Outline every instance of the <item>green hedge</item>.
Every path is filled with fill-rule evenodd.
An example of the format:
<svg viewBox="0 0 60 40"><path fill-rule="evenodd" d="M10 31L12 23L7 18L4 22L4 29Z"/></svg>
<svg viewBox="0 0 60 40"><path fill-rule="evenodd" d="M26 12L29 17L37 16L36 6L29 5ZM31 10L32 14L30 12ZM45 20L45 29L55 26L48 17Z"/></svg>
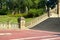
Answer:
<svg viewBox="0 0 60 40"><path fill-rule="evenodd" d="M37 17L43 14L43 9L30 9L28 13L28 17Z"/></svg>
<svg viewBox="0 0 60 40"><path fill-rule="evenodd" d="M21 17L22 16L26 18L30 18L37 17L43 14L43 9L31 9L27 12L29 13L19 13L21 14L16 13L15 15L11 15L11 13L9 16L17 17Z"/></svg>

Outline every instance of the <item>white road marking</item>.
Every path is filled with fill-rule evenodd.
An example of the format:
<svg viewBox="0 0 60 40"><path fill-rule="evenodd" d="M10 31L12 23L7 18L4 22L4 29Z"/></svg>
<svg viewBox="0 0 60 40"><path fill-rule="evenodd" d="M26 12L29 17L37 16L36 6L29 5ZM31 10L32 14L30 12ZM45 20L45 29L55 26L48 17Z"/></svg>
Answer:
<svg viewBox="0 0 60 40"><path fill-rule="evenodd" d="M26 40L30 39L41 38L42 40L46 38L58 37L55 35L53 36L44 36L32 37L23 38L13 39L9 39L12 40ZM48 40L47 38L46 40Z"/></svg>
<svg viewBox="0 0 60 40"><path fill-rule="evenodd" d="M40 39L43 40L53 40L51 39Z"/></svg>
<svg viewBox="0 0 60 40"><path fill-rule="evenodd" d="M42 40L51 40L60 39L60 37L54 37L56 38L51 38L41 39Z"/></svg>
<svg viewBox="0 0 60 40"><path fill-rule="evenodd" d="M0 36L8 35L12 35L12 33L0 33Z"/></svg>
<svg viewBox="0 0 60 40"><path fill-rule="evenodd" d="M40 30L42 31L38 30L32 30L34 31L40 32L51 33L58 33L59 35L60 32L56 32L46 31ZM29 29L31 30L33 29Z"/></svg>

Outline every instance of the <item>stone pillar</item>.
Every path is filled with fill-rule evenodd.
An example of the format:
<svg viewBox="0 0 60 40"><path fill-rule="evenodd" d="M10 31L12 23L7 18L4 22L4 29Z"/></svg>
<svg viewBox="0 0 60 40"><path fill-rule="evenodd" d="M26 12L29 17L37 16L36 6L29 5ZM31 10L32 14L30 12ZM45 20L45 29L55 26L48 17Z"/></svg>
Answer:
<svg viewBox="0 0 60 40"><path fill-rule="evenodd" d="M25 28L25 18L23 17L19 17L18 20L18 26L19 24L18 28L22 30L26 29Z"/></svg>
<svg viewBox="0 0 60 40"><path fill-rule="evenodd" d="M7 29L10 29L10 23L11 22L7 21Z"/></svg>

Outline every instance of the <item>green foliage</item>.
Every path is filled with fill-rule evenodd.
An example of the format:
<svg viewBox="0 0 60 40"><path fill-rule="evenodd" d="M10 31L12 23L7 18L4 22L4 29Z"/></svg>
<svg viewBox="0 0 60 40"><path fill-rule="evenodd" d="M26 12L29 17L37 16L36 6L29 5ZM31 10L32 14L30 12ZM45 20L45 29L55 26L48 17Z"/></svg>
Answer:
<svg viewBox="0 0 60 40"><path fill-rule="evenodd" d="M1 9L0 11L0 15L7 15L6 10L7 9Z"/></svg>
<svg viewBox="0 0 60 40"><path fill-rule="evenodd" d="M14 15L8 14L9 17L19 17L24 16L22 17L27 17L28 14L24 13L20 13L19 15L18 13Z"/></svg>
<svg viewBox="0 0 60 40"><path fill-rule="evenodd" d="M17 21L18 17L14 17L7 15L3 15L5 16L0 16L0 23L7 23L9 21L11 23L19 23ZM35 18L26 18L25 21L28 22L34 19Z"/></svg>
<svg viewBox="0 0 60 40"><path fill-rule="evenodd" d="M30 9L28 15L28 17L35 17L39 16L43 14L43 9Z"/></svg>
<svg viewBox="0 0 60 40"><path fill-rule="evenodd" d="M20 17L18 16L31 17L36 17L41 15L41 13L42 15L45 9L45 0L1 0L0 5L1 3L0 7L1 7L0 11L0 15L5 15L6 14L11 16ZM27 11L27 12L26 13L26 11ZM17 12L17 13L16 14L16 12ZM13 14L13 15L12 16L12 14Z"/></svg>
<svg viewBox="0 0 60 40"><path fill-rule="evenodd" d="M30 9L28 13L23 13L12 15L11 14L8 16L13 17L19 17L24 16L22 17L28 18L37 17L43 14L43 9Z"/></svg>
<svg viewBox="0 0 60 40"><path fill-rule="evenodd" d="M23 15L19 14L14 14L16 15L9 15L9 17L21 17Z"/></svg>
<svg viewBox="0 0 60 40"><path fill-rule="evenodd" d="M37 12L37 10L35 9L30 9L28 15L28 17L35 17L35 15Z"/></svg>
<svg viewBox="0 0 60 40"><path fill-rule="evenodd" d="M39 9L38 8L37 13L39 16L43 14L43 12L44 14L43 9Z"/></svg>
<svg viewBox="0 0 60 40"><path fill-rule="evenodd" d="M46 2L46 6L52 9L53 9L57 6L55 5L58 4L58 0L50 0Z"/></svg>
<svg viewBox="0 0 60 40"><path fill-rule="evenodd" d="M45 4L46 4L45 0L40 0L40 2L38 4L38 8L45 8Z"/></svg>

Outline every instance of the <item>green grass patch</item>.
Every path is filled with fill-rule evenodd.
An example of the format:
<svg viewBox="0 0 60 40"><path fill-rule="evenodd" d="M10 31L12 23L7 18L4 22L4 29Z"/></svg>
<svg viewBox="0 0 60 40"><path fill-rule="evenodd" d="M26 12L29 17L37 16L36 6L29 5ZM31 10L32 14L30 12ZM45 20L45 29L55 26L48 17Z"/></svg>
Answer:
<svg viewBox="0 0 60 40"><path fill-rule="evenodd" d="M6 22L15 23L19 23L17 21L18 17L11 17L6 15L2 16L0 14L0 23L8 23ZM25 18L25 21L28 22L34 19L35 18Z"/></svg>
<svg viewBox="0 0 60 40"><path fill-rule="evenodd" d="M35 18L27 18L25 19L27 23L28 22L34 19Z"/></svg>

